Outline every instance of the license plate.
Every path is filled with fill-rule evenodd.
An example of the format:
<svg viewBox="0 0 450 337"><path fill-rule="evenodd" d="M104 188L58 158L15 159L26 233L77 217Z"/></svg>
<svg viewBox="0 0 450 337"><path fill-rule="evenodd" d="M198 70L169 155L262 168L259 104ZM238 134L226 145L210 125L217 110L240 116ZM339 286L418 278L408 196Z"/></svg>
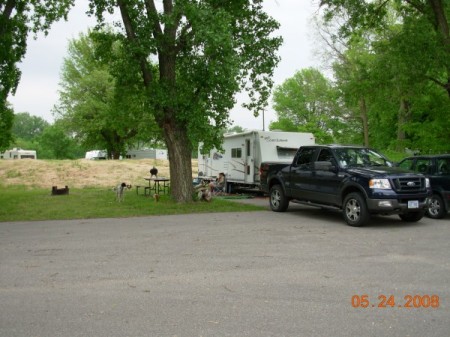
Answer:
<svg viewBox="0 0 450 337"><path fill-rule="evenodd" d="M412 200L408 201L408 208L411 209L415 209L419 208L419 204L418 200Z"/></svg>

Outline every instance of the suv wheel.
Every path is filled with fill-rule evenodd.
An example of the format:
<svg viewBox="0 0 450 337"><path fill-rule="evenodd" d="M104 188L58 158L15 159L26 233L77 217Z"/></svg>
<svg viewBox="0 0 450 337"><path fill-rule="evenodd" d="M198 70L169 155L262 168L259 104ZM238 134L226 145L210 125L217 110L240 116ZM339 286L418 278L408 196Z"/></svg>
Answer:
<svg viewBox="0 0 450 337"><path fill-rule="evenodd" d="M412 213L399 214L399 216L403 221L410 222L416 222L423 218L424 214L424 212L410 212Z"/></svg>
<svg viewBox="0 0 450 337"><path fill-rule="evenodd" d="M286 211L289 205L289 201L286 197L282 188L280 185L275 185L271 188L270 193L270 206L272 210L273 211L278 212L282 212Z"/></svg>
<svg viewBox="0 0 450 337"><path fill-rule="evenodd" d="M433 195L430 199L429 207L428 208L426 212L426 215L431 218L435 219L439 219L443 218L446 214L446 212L444 202L442 198L437 194L433 194Z"/></svg>
<svg viewBox="0 0 450 337"><path fill-rule="evenodd" d="M344 219L348 225L355 227L359 227L365 224L369 220L370 216L364 199L360 193L351 193L346 196L344 200L343 211L343 215Z"/></svg>

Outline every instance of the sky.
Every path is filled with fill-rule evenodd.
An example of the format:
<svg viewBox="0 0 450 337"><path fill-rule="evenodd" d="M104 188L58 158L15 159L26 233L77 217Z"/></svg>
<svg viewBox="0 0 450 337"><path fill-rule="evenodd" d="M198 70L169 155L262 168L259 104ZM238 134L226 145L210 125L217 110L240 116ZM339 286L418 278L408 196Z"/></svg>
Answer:
<svg viewBox="0 0 450 337"><path fill-rule="evenodd" d="M80 33L86 33L88 28L95 26L95 19L88 17L85 13L88 7L88 0L76 0L75 6L69 14L68 21L61 21L54 24L46 37L40 33L35 40L32 36L28 40L27 53L23 61L19 66L22 72L22 77L15 95L8 98L16 113L27 112L32 115L41 117L51 123L54 121L52 110L54 105L58 102L58 91L63 60L67 55L68 44L70 40L78 38ZM283 37L283 43L279 50L281 60L274 72L274 86L279 85L303 68L312 67L319 67L319 58L314 56L314 42L312 38L314 34L311 22L312 17L317 10L316 0L264 0L264 6L266 11L281 24L277 34ZM273 110L270 102L264 113L264 127L263 123L263 116L256 117L249 111L241 107L241 95L237 95L238 102L229 114L233 124L248 129L267 129L270 122L276 120L276 114Z"/></svg>

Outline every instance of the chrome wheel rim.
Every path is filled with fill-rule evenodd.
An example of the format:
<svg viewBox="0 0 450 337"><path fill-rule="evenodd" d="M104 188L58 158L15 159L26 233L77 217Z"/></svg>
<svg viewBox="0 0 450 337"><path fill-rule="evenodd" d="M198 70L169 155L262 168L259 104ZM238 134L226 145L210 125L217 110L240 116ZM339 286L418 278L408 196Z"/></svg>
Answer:
<svg viewBox="0 0 450 337"><path fill-rule="evenodd" d="M351 199L347 202L346 207L346 217L352 221L356 221L359 219L360 215L360 206L358 202L354 199Z"/></svg>
<svg viewBox="0 0 450 337"><path fill-rule="evenodd" d="M272 192L271 196L271 200L272 206L276 207L275 208L279 207L281 198L279 191L276 190Z"/></svg>
<svg viewBox="0 0 450 337"><path fill-rule="evenodd" d="M437 216L439 214L441 205L440 206L439 200L433 198L431 201L429 208L429 213L433 216Z"/></svg>

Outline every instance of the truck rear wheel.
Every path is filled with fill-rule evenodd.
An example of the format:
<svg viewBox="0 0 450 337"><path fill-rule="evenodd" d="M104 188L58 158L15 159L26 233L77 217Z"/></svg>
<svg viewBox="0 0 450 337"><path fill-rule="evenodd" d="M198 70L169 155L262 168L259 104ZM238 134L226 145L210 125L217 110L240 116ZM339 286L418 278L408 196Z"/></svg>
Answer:
<svg viewBox="0 0 450 337"><path fill-rule="evenodd" d="M369 220L370 216L369 212L364 199L360 193L351 193L346 196L344 200L343 211L343 215L344 219L348 225L355 227L359 227L365 224Z"/></svg>
<svg viewBox="0 0 450 337"><path fill-rule="evenodd" d="M285 195L283 190L281 186L279 185L274 185L270 190L270 206L272 210L273 211L278 212L282 212L286 211L289 205L289 201Z"/></svg>

